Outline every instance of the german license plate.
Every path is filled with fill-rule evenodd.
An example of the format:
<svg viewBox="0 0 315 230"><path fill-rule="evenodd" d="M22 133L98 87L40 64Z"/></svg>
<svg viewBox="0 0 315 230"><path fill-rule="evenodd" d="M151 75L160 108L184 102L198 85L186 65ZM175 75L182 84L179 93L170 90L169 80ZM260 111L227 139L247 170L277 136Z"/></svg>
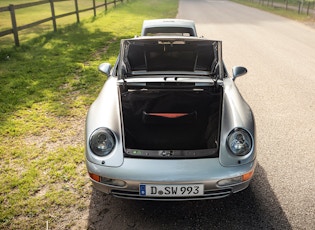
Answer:
<svg viewBox="0 0 315 230"><path fill-rule="evenodd" d="M140 196L161 197L183 197L202 196L204 193L204 185L202 184L195 184L175 185L160 185L144 184L140 184L139 189L139 194Z"/></svg>

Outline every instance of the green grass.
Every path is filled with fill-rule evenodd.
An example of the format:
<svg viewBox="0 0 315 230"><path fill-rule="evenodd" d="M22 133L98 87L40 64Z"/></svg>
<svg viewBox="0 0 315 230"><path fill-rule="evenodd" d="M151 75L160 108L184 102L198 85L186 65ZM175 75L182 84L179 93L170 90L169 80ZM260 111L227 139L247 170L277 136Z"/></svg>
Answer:
<svg viewBox="0 0 315 230"><path fill-rule="evenodd" d="M47 18L51 17L51 11L49 2L47 0L47 4L44 4L15 10L17 26L21 26L25 25ZM19 31L19 39L21 43L22 43L38 36L38 34L53 31L53 26L52 21L41 24L40 25ZM75 5L73 0L66 0L54 3L55 13L56 16L67 13L75 11ZM12 28L11 21L10 13L7 11L3 12L0 12L0 32ZM72 24L77 22L76 13L68 16L56 19L57 28ZM10 46L14 45L14 41L13 34L11 34L0 38L0 42L1 46ZM0 6L7 6L10 4L18 5L19 4L32 2L36 2L39 0L16 0L12 1L4 0L0 2ZM84 9L91 8L93 4L92 0L78 0L78 9ZM84 18L93 16L93 10L80 13L80 20ZM104 3L104 0L96 0L96 4L99 5ZM96 10L97 13L101 13L105 7L101 7ZM114 7L114 4L109 4L108 9ZM120 2L116 3L119 4Z"/></svg>
<svg viewBox="0 0 315 230"><path fill-rule="evenodd" d="M14 47L0 43L0 79L1 83L0 94L0 188L0 229L44 229L48 220L50 229L60 227L61 222L67 220L66 226L72 226L72 218L64 218L70 213L77 212L78 214L87 210L91 189L84 163L84 150L83 146L84 138L84 120L88 107L96 97L107 77L97 72L97 67L101 62L108 61L114 63L118 53L120 39L132 37L140 32L143 20L151 18L176 17L178 0L129 0L111 9L105 14L101 13L95 18L82 18L81 23L67 26L60 26L58 32L39 33L31 38L25 38L20 47Z"/></svg>
<svg viewBox="0 0 315 230"><path fill-rule="evenodd" d="M233 1L242 4L252 7L254 7L275 14L298 21L303 22L314 22L315 20L315 16L313 15L307 15L304 13L299 14L297 10L294 10L290 9L286 10L285 8L277 7L271 5L271 0L269 1L269 5L267 5L267 1L264 1L264 4L259 3L258 1L248 0L231 0ZM298 1L294 0L289 0L289 5L293 6L293 5L297 6L298 5ZM277 0L275 0L274 3L278 2L279 3L285 4L285 1ZM306 8L308 3L305 0L304 7L304 11Z"/></svg>

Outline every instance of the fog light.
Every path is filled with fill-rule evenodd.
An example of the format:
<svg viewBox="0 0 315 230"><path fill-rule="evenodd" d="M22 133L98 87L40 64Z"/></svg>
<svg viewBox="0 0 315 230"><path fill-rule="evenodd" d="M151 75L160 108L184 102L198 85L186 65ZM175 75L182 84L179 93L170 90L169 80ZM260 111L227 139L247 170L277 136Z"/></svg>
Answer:
<svg viewBox="0 0 315 230"><path fill-rule="evenodd" d="M105 177L101 177L101 181L100 182L111 186L124 187L126 184L126 182L122 180L114 179L107 178Z"/></svg>
<svg viewBox="0 0 315 230"><path fill-rule="evenodd" d="M240 176L226 179L223 179L217 182L217 185L220 186L227 186L236 184L250 180L252 178L254 171L255 170L252 170L247 173Z"/></svg>
<svg viewBox="0 0 315 230"><path fill-rule="evenodd" d="M225 186L241 183L242 181L242 176L237 177L231 178L221 180L217 182L217 185L220 186Z"/></svg>

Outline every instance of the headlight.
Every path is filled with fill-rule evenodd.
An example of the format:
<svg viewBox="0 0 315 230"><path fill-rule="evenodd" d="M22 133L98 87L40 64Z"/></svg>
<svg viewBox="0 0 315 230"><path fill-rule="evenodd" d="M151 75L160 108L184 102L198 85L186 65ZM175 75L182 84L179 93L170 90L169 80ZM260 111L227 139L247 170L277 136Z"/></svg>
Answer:
<svg viewBox="0 0 315 230"><path fill-rule="evenodd" d="M109 154L113 149L115 146L115 138L113 132L106 128L99 128L92 133L90 137L90 142L89 140L90 147L93 152L94 153L99 156L105 156Z"/></svg>
<svg viewBox="0 0 315 230"><path fill-rule="evenodd" d="M227 138L227 143L228 147L233 154L237 156L243 156L249 153L252 147L252 139L249 133L243 129L238 128L231 131Z"/></svg>

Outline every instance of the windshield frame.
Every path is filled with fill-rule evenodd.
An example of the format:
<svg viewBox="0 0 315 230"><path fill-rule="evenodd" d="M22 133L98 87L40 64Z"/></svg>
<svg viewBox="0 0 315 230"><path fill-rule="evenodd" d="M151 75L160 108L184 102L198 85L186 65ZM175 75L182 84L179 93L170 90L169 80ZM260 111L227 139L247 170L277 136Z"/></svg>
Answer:
<svg viewBox="0 0 315 230"><path fill-rule="evenodd" d="M119 59L117 65L117 73L118 79L123 79L135 77L142 77L168 75L174 75L202 77L207 77L218 80L219 79L223 79L225 75L225 69L222 58L222 42L217 40L210 40L202 38L182 37L152 37L125 39L121 40L120 49ZM130 62L129 57L130 46L140 46L139 50L144 49L144 53L147 45L154 48L161 46L160 47L166 46L173 47L180 44L182 48L190 50L195 51L195 49L208 48L213 50L213 60L210 67L208 66L209 69L205 70L201 70L197 69L189 70L184 65L182 69L180 65L178 65L176 70L152 69L148 69L147 66L142 69L132 69L133 67ZM178 48L179 52L181 52L181 48Z"/></svg>

